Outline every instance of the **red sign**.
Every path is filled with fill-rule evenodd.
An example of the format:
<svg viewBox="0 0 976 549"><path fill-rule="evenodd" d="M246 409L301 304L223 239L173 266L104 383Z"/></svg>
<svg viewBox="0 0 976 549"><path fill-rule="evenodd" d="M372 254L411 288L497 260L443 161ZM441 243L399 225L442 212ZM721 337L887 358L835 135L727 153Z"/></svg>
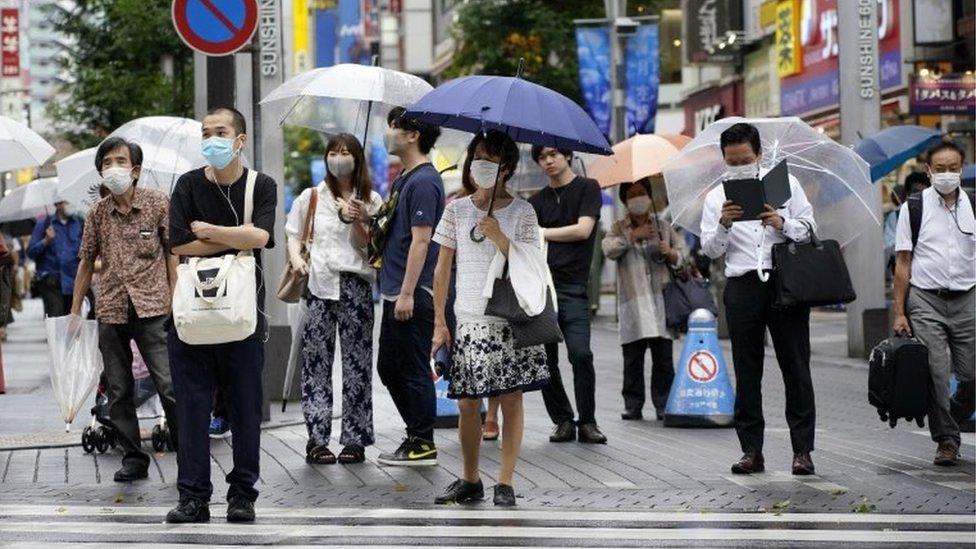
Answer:
<svg viewBox="0 0 976 549"><path fill-rule="evenodd" d="M689 377L693 380L700 383L708 383L716 378L718 371L718 365L714 356L709 351L698 351L689 358L687 366Z"/></svg>
<svg viewBox="0 0 976 549"><path fill-rule="evenodd" d="M691 137L695 136L716 120L727 117L744 115L744 87L741 79L721 86L709 88L686 97L682 102L685 118L685 127L683 133Z"/></svg>
<svg viewBox="0 0 976 549"><path fill-rule="evenodd" d="M20 47L19 14L18 9L1 9L0 14L0 77L20 77Z"/></svg>
<svg viewBox="0 0 976 549"><path fill-rule="evenodd" d="M209 56L223 56L233 54L249 43L257 27L258 19L258 7L257 0L173 0L171 17L178 35L192 49Z"/></svg>

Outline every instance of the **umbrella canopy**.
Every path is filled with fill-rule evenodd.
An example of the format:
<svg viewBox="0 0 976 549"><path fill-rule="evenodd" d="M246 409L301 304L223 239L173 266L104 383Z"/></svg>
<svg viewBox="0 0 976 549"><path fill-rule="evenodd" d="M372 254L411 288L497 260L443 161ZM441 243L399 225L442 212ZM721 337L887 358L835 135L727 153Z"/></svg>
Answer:
<svg viewBox="0 0 976 549"><path fill-rule="evenodd" d="M613 146L613 156L597 158L589 168L590 175L598 181L603 188L609 187L625 182L632 182L658 174L666 162L678 154L682 147L691 141L690 137L678 134L646 134L634 136Z"/></svg>
<svg viewBox="0 0 976 549"><path fill-rule="evenodd" d="M607 155L612 154L608 141L588 115L576 103L556 92L518 77L484 76L479 75L459 78L448 82L433 90L411 106L405 116L435 125L473 133L493 129L507 133L515 142L535 144L581 152L588 152Z"/></svg>
<svg viewBox="0 0 976 549"><path fill-rule="evenodd" d="M0 222L15 221L34 218L39 215L45 213L47 208L58 201L58 181L56 177L38 179L16 188L0 199Z"/></svg>
<svg viewBox="0 0 976 549"><path fill-rule="evenodd" d="M39 135L24 124L4 116L0 116L0 172L43 165L54 153L55 149Z"/></svg>
<svg viewBox="0 0 976 549"><path fill-rule="evenodd" d="M854 149L870 166L871 180L875 181L901 166L904 162L920 153L941 138L941 133L935 130L915 125L905 125L887 128L863 139Z"/></svg>
<svg viewBox="0 0 976 549"><path fill-rule="evenodd" d="M126 123L111 133L108 137L122 137L140 146L144 154L139 184L142 188L152 188L170 194L180 175L206 164L201 154L201 123L192 119L164 116L153 116L136 119ZM59 184L59 197L69 201L82 211L87 211L99 198L99 189L101 178L96 169L94 161L97 148L90 148L74 154L56 163Z"/></svg>
<svg viewBox="0 0 976 549"><path fill-rule="evenodd" d="M967 183L971 186L976 179L976 164L966 164L963 168L961 176L962 183Z"/></svg>
<svg viewBox="0 0 976 549"><path fill-rule="evenodd" d="M341 64L330 67L319 68L296 75L273 90L260 103L283 114L281 122L305 127L329 134L344 132L354 133L362 142L368 126L374 129L371 133L381 134L386 129L385 117L393 107L410 105L433 89L430 84L416 76L382 67L354 64Z"/></svg>
<svg viewBox="0 0 976 549"><path fill-rule="evenodd" d="M868 164L855 152L815 130L799 118L793 117L754 119L731 117L714 122L682 149L663 169L670 209L675 224L697 235L700 231L700 222L705 195L725 179L726 167L719 144L720 133L737 122L751 123L759 129L762 145L761 167L767 170L786 158L790 174L797 178L813 208L819 236L825 239L835 239L842 245L849 243L871 224L880 225L880 220L871 205L876 199L877 189L872 183Z"/></svg>

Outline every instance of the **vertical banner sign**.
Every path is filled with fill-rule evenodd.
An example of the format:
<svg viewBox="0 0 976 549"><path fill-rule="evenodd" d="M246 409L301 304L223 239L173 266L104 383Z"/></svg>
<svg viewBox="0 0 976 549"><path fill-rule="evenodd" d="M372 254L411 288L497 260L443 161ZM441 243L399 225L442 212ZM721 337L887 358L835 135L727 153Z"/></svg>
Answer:
<svg viewBox="0 0 976 549"><path fill-rule="evenodd" d="M350 63L369 64L371 60L370 51L364 40L364 31L362 7L361 0L339 0L338 5L339 24L338 43L339 48L338 63Z"/></svg>
<svg viewBox="0 0 976 549"><path fill-rule="evenodd" d="M315 21L315 67L328 67L336 64L336 40L337 30L336 25L337 17L335 1L325 2L320 0L316 2Z"/></svg>
<svg viewBox="0 0 976 549"><path fill-rule="evenodd" d="M611 55L609 28L602 26L578 26L576 30L577 46L581 90L587 110L593 120L604 135L609 135L611 123L611 110L610 99L611 87L610 74L611 66L610 53Z"/></svg>
<svg viewBox="0 0 976 549"><path fill-rule="evenodd" d="M297 74L311 69L314 61L311 49L311 25L310 8L308 0L293 0L293 11L292 15L293 27L293 72Z"/></svg>
<svg viewBox="0 0 976 549"><path fill-rule="evenodd" d="M19 14L18 9L1 9L0 14L0 77L20 77L20 47Z"/></svg>
<svg viewBox="0 0 976 549"><path fill-rule="evenodd" d="M729 31L741 31L743 25L742 2L734 2L726 0L686 0L681 4L685 15L684 28L684 49L688 63L722 63L734 61L735 53L732 48L719 48L718 44L727 38Z"/></svg>
<svg viewBox="0 0 976 549"><path fill-rule="evenodd" d="M800 45L799 18L800 11L799 0L781 0L776 5L775 39L777 54L777 72L780 77L790 76L802 72L802 61Z"/></svg>
<svg viewBox="0 0 976 549"><path fill-rule="evenodd" d="M628 39L625 54L626 86L627 135L631 136L637 133L654 133L660 76L659 29L656 23L640 25L636 33Z"/></svg>

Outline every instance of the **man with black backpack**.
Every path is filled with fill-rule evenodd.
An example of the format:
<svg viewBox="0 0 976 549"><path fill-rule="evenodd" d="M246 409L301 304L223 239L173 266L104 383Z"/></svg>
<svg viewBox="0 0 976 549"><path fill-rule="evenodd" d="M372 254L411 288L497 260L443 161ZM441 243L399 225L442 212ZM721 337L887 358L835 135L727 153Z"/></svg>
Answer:
<svg viewBox="0 0 976 549"><path fill-rule="evenodd" d="M957 462L960 440L959 423L969 418L974 410L974 362L976 355L976 246L973 198L960 188L961 172L965 155L961 147L949 141L941 141L927 152L928 166L932 187L911 196L901 208L896 235L896 262L894 282L894 314L893 331L897 334L913 333L928 348L929 366L932 381L929 426L932 438L938 444L934 465L952 466ZM949 375L954 373L959 383L955 395L949 395Z"/></svg>

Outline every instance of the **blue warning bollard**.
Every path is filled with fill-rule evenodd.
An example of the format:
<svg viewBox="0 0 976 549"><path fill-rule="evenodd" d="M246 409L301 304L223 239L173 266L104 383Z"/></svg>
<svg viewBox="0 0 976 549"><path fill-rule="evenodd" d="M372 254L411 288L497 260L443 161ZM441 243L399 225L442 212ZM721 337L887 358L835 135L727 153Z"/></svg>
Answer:
<svg viewBox="0 0 976 549"><path fill-rule="evenodd" d="M444 375L450 366L450 352L445 348L440 348L436 354L432 366L431 376L434 381L436 400L436 407L435 428L458 428L459 410L456 400L448 398L448 381ZM484 402L482 402L481 413L483 419L486 412Z"/></svg>
<svg viewBox="0 0 976 549"><path fill-rule="evenodd" d="M689 316L689 329L680 360L676 365L676 374L669 396L664 415L664 426L669 427L728 427L733 425L734 393L718 341L716 317L706 309L698 309Z"/></svg>

